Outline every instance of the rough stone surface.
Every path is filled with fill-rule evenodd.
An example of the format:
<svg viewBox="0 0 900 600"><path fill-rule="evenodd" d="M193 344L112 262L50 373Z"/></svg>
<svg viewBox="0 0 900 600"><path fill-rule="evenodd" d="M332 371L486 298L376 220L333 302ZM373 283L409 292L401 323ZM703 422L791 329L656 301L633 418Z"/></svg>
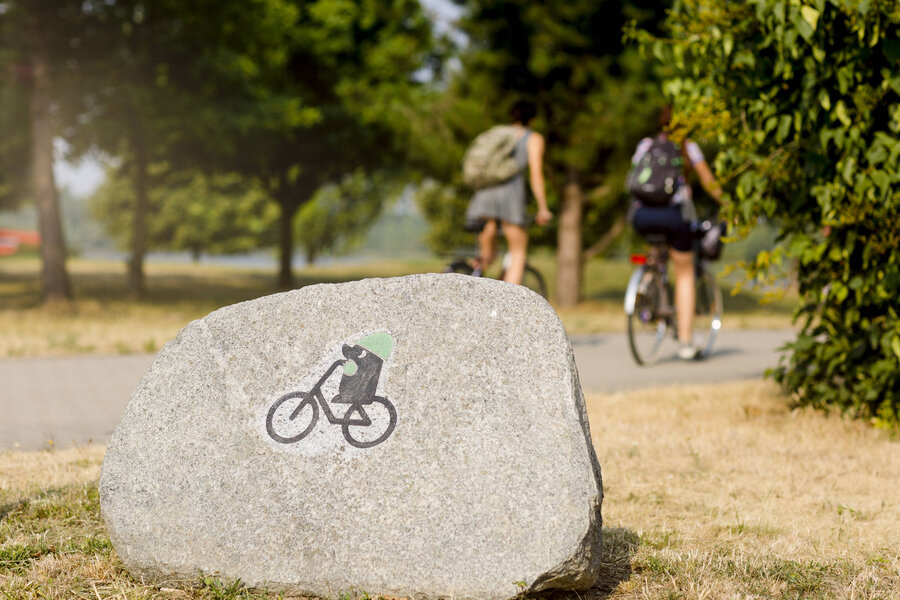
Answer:
<svg viewBox="0 0 900 600"><path fill-rule="evenodd" d="M226 307L188 325L160 354L139 384L108 447L100 482L101 508L115 547L128 569L150 580L195 579L200 572L241 580L249 586L329 597L352 591L394 596L502 599L514 597L521 589L587 588L596 581L600 555L602 488L571 348L554 310L540 297L523 287L448 273L315 286ZM310 392L333 364L336 369L320 389L337 421L348 409L360 423L360 406L370 418L371 426L332 424L314 396L291 392ZM377 384L363 376L369 363L381 368ZM278 442L272 433L286 440L308 429L308 435L292 443ZM293 422L287 418L296 406L301 407ZM309 427L315 403L318 420Z"/></svg>

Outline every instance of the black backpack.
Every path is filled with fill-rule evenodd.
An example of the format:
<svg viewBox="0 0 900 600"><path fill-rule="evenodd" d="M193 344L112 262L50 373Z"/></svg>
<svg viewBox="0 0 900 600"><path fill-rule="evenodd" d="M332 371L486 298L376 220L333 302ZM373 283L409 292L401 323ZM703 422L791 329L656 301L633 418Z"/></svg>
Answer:
<svg viewBox="0 0 900 600"><path fill-rule="evenodd" d="M626 183L628 191L635 197L648 206L665 206L669 205L677 187L679 179L683 175L684 159L678 146L664 137L658 137L653 139L651 146L632 168L628 175Z"/></svg>

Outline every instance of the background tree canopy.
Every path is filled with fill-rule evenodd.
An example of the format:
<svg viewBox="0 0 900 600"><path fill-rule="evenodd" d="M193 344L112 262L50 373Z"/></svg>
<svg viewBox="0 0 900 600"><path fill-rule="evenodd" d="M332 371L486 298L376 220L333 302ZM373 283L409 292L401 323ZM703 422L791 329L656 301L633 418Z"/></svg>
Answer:
<svg viewBox="0 0 900 600"><path fill-rule="evenodd" d="M644 32L641 36L648 50L676 72L665 88L675 100L681 131L719 137L723 148L716 161L717 173L731 184L735 216L746 231L764 217L779 225L781 244L770 252L761 252L749 266L750 276L760 279L783 263L796 264L801 302L796 314L800 327L799 337L788 346L789 356L773 374L800 404L836 408L895 425L900 423L900 318L896 294L900 286L900 49L900 4L893 1L818 0L812 1L751 0L741 4L724 1L688 0L678 3L667 21L672 38L662 40Z"/></svg>
<svg viewBox="0 0 900 600"><path fill-rule="evenodd" d="M338 254L346 252L361 244L366 233L382 213L383 209L400 193L400 185L390 177L370 176L361 170L347 176L336 184L320 188L312 199L301 208L296 218L295 227L308 264L313 264L321 254L327 251Z"/></svg>
<svg viewBox="0 0 900 600"><path fill-rule="evenodd" d="M409 144L402 142L408 128L403 107L415 103L423 69L431 64L437 73L440 59L430 24L417 0L274 0L202 2L126 0L5 0L0 3L0 57L14 66L0 83L4 103L2 122L20 125L0 145L0 167L23 144L32 150L35 176L28 183L41 207L42 251L54 251L44 262L48 289L57 297L69 296L57 199L51 169L54 136L66 139L73 159L91 151L114 157L119 179L131 184L129 285L134 296L143 291L143 255L148 245L148 214L154 185L152 165L165 163L170 171L240 174L270 198L279 209L280 283L289 287L294 240L293 217L320 187L336 183L362 167L371 173L402 170ZM23 198L15 173L27 172L19 155L15 168L6 168L0 179L0 196ZM17 108L26 108L30 118L24 124Z"/></svg>

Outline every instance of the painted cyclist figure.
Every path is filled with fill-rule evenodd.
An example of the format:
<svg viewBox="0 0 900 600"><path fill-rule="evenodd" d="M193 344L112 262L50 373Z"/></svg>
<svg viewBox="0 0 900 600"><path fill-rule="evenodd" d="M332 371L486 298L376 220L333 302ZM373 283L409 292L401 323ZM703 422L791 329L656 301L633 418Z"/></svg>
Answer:
<svg viewBox="0 0 900 600"><path fill-rule="evenodd" d="M342 344L341 349L344 358L335 360L308 391L293 391L283 395L272 404L266 413L266 432L274 441L284 444L292 444L305 438L314 428L318 420L320 406L329 424L340 425L345 441L357 448L368 448L378 445L390 436L397 422L396 407L385 397L376 395L383 368L394 347L394 339L387 332L376 332L365 337L355 344ZM325 393L331 394L334 388L332 383L325 392L326 385L341 366L342 373L337 392L329 401ZM331 403L349 405L343 414L335 414L330 407ZM369 414L372 410L380 418L373 420Z"/></svg>
<svg viewBox="0 0 900 600"><path fill-rule="evenodd" d="M344 372L340 381L338 394L331 402L345 404L365 404L370 403L375 395L384 361L378 354L358 344L351 345L345 344L342 347L342 352L347 361L344 365Z"/></svg>
<svg viewBox="0 0 900 600"><path fill-rule="evenodd" d="M699 355L699 349L693 344L692 331L696 300L692 223L697 219L690 186L687 182L686 169L691 168L696 172L703 188L716 202L721 203L721 188L713 175L699 146L687 138L680 146L670 143L666 129L671 121L671 106L665 106L661 111L659 117L660 132L654 137L641 139L631 160L635 169L649 161L645 159L659 148L674 145L682 160L675 157L672 162L678 161L677 175L671 181L667 181L666 199L661 203L639 198L633 186L629 186L633 194L629 217L630 222L640 235L657 234L665 235L674 269L675 283L675 303L679 346L678 357L687 360L693 360Z"/></svg>

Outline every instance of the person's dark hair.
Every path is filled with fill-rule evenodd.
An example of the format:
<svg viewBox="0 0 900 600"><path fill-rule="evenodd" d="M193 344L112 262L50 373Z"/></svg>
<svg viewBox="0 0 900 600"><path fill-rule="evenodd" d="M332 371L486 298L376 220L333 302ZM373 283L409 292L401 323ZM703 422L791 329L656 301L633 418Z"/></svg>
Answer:
<svg viewBox="0 0 900 600"><path fill-rule="evenodd" d="M665 104L660 110L658 117L659 124L660 128L665 129L670 123L672 115L672 104Z"/></svg>
<svg viewBox="0 0 900 600"><path fill-rule="evenodd" d="M513 122L527 125L536 116L537 110L536 105L532 102L525 100L518 100L513 106L510 111L510 116Z"/></svg>

